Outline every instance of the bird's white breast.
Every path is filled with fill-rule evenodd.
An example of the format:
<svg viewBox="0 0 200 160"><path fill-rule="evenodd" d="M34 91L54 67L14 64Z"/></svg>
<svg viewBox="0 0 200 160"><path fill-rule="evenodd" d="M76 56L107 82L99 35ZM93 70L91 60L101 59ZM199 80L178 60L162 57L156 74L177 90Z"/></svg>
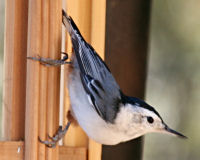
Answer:
<svg viewBox="0 0 200 160"><path fill-rule="evenodd" d="M68 85L71 104L72 112L74 116L74 117L82 128L87 134L89 137L98 142L102 144L104 144L113 145L121 142L123 138L123 134L122 134L116 130L115 125L108 123L105 122L96 112L93 107L89 102L87 95L82 85L80 78L80 74L78 69L75 69L70 73L69 78Z"/></svg>
<svg viewBox="0 0 200 160"><path fill-rule="evenodd" d="M74 117L85 132L86 132L89 137L98 142L102 144L113 145L129 140L135 137L140 136L138 135L127 135L128 124L130 123L130 120L124 118L128 118L130 114L129 114L127 109L122 109L125 107L121 107L120 113L117 116L114 124L108 123L101 118L90 103L88 99L88 97L83 87L81 82L79 69L77 68L72 71L69 75L68 87L69 91L71 106L72 112Z"/></svg>

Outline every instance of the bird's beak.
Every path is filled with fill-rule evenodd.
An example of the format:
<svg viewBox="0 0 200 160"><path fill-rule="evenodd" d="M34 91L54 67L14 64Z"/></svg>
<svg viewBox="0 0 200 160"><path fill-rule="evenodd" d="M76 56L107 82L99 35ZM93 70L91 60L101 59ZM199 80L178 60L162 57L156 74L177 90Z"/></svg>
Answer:
<svg viewBox="0 0 200 160"><path fill-rule="evenodd" d="M182 138L186 139L187 137L180 133L170 128L166 125L165 124L164 131L165 132L172 135L177 136L181 138Z"/></svg>

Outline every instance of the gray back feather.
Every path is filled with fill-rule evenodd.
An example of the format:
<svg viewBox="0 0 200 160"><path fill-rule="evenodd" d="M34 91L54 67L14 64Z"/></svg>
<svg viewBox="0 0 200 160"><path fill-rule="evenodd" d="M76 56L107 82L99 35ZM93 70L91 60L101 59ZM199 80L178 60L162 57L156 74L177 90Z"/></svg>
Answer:
<svg viewBox="0 0 200 160"><path fill-rule="evenodd" d="M70 34L74 51L75 53L80 70L80 74L83 86L87 94L92 105L96 111L102 118L108 122L113 123L116 116L117 112L119 109L119 105L121 100L120 89L110 71L104 62L97 54L93 48L84 40L79 31L77 27L71 17L68 17L64 11L63 16L63 22Z"/></svg>

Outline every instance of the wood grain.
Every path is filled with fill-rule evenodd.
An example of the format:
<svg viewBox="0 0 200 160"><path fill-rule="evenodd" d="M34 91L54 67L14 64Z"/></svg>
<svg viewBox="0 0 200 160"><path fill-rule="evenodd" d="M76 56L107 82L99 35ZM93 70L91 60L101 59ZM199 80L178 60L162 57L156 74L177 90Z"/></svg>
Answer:
<svg viewBox="0 0 200 160"><path fill-rule="evenodd" d="M39 117L38 124L39 122L38 131L38 136L43 140L44 140L48 137L46 137L47 131L47 116L46 111L47 113L47 108L48 102L47 104L48 92L48 67L46 67L42 65L40 65L40 69L39 80L40 86L39 90L40 94L39 103ZM41 56L44 57L49 57L49 1L42 1L41 18ZM40 143L38 143L38 160L44 160L46 156L46 148L44 144Z"/></svg>
<svg viewBox="0 0 200 160"><path fill-rule="evenodd" d="M29 60L28 62L27 60L27 78L26 99L26 109L25 130L25 160L37 160L38 156L38 144L39 112L40 90L40 66L39 62L37 62ZM29 2L29 6L28 27L28 42L27 55L30 56L34 57L38 55L41 56L41 24L41 8L42 8L40 0L30 0Z"/></svg>
<svg viewBox="0 0 200 160"><path fill-rule="evenodd" d="M0 142L0 159L3 160L23 160L24 158L24 142L22 141L2 141L4 142ZM59 146L59 160L86 160L87 158L87 148L81 147L71 147Z"/></svg>
<svg viewBox="0 0 200 160"><path fill-rule="evenodd" d="M58 124L59 110L59 99L60 77L60 67L47 67L42 65L37 62L29 60L27 67L27 84L26 119L25 154L25 160L37 160L35 159L43 160L58 160L58 146L54 149L50 149L46 147L42 144L38 142L38 135L43 140L45 140L48 133L52 137L60 125ZM29 0L29 12L28 35L28 56L32 56L34 57L38 55L44 57L48 57L54 59L59 59L61 54L61 14L62 9L60 0L56 1L50 0L51 1L33 0Z"/></svg>
<svg viewBox="0 0 200 160"><path fill-rule="evenodd" d="M72 147L60 146L59 149L59 160L87 160L87 149L84 147Z"/></svg>
<svg viewBox="0 0 200 160"><path fill-rule="evenodd" d="M47 57L55 59L60 58L61 46L61 0L55 1L29 0L29 2L22 0L18 0L14 1L8 0L6 7L6 18L5 53L5 71L3 104L4 122L4 138L8 140L19 140L25 138L25 146L23 142L0 142L0 157L4 156L10 159L41 160L58 160L61 153L60 158L65 158L77 160L87 158L87 148L89 144L89 159L96 160L101 158L101 145L92 141L88 142L88 138L81 128L72 126L66 136L64 144L69 146L84 147L82 148L73 148L57 147L53 149L46 148L44 144L38 143L38 136L42 139L46 139L46 134L53 135L58 128L59 96L60 68L48 68L41 65L37 62L30 60L26 62L26 56L38 56ZM105 0L100 2L89 0L77 1L79 0L68 0L67 3L68 12L73 18L87 42L91 43L102 58L104 56L105 20ZM69 107L69 99L65 99L65 104L66 111ZM16 154L16 149L21 148L24 151ZM68 51L71 50L71 44L67 43Z"/></svg>
<svg viewBox="0 0 200 160"><path fill-rule="evenodd" d="M53 136L57 130L59 126L59 111L60 91L60 67L50 67L48 71L48 89L47 96L48 94L47 105L47 110L46 114L47 118L47 133L51 136ZM49 7L49 41L48 45L49 49L49 58L56 59L60 59L61 55L61 30L62 14L61 0L50 0ZM51 149L52 148L47 148L47 155L46 159L49 160L58 160L58 146L55 147L57 148Z"/></svg>
<svg viewBox="0 0 200 160"><path fill-rule="evenodd" d="M3 91L3 138L6 140L17 140L24 139L25 121L25 110L26 78L26 68L27 34L28 12L28 4L26 0L18 0L14 1L10 0L6 0L6 5L5 30L5 39L4 44L5 42L4 59L4 68Z"/></svg>
<svg viewBox="0 0 200 160"><path fill-rule="evenodd" d="M0 142L0 159L3 160L23 160L24 154L24 142L22 141L3 141L5 142Z"/></svg>

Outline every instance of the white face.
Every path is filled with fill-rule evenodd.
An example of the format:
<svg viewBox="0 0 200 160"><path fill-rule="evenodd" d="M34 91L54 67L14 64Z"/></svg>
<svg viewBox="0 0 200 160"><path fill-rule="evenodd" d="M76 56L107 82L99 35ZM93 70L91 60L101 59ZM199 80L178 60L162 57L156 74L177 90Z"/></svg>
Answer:
<svg viewBox="0 0 200 160"><path fill-rule="evenodd" d="M137 116L139 117L141 121L140 125L141 125L144 131L144 132L148 133L149 132L159 132L164 129L165 126L159 116L152 111L150 111L147 109L139 107L136 107L133 112L134 112L133 115L137 117ZM133 116L133 122L135 118ZM135 123L137 123L136 120Z"/></svg>
<svg viewBox="0 0 200 160"><path fill-rule="evenodd" d="M161 119L153 112L141 107L135 106L133 106L129 104L128 103L125 107L121 107L120 114L119 112L117 119L116 117L116 122L120 128L120 130L124 131L130 138L135 138L150 132L162 132L164 129L165 125L163 124Z"/></svg>
<svg viewBox="0 0 200 160"><path fill-rule="evenodd" d="M118 129L119 130L125 134L127 138L127 140L130 139L136 138L147 133L154 132L172 134L170 135L178 136L182 138L188 138L174 130L170 129L161 119L159 116L152 111L149 110L138 106L136 105L126 104L126 106L121 107L120 112L119 112L115 122Z"/></svg>

